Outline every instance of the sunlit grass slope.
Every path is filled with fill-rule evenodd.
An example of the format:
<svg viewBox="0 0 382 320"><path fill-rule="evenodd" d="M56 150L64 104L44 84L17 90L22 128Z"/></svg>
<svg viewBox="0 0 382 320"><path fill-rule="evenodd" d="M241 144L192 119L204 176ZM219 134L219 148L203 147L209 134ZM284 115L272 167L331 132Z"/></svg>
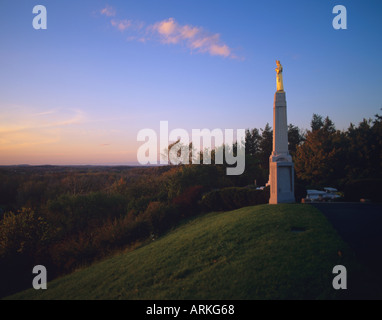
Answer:
<svg viewBox="0 0 382 320"><path fill-rule="evenodd" d="M299 204L287 204L274 206L266 205L244 208L229 212L207 214L185 224L159 239L134 251L113 257L50 283L45 291L28 290L10 297L14 299L299 299L334 298L336 293L332 286L333 275L332 270L335 265L342 264L351 268L354 263L352 254L322 214L312 206ZM303 232L291 232L294 227L307 229ZM339 249L342 253L342 258L338 253Z"/></svg>

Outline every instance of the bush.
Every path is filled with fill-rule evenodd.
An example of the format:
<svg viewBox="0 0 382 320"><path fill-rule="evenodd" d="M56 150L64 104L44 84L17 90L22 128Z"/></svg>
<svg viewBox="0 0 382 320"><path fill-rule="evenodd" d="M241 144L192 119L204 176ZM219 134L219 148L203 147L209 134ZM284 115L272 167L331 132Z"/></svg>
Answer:
<svg viewBox="0 0 382 320"><path fill-rule="evenodd" d="M34 265L39 264L46 264L46 254L44 251L49 240L50 229L46 221L30 209L23 208L16 214L11 212L4 214L4 217L0 221L0 297L14 293L23 289L30 285L31 277L31 272Z"/></svg>
<svg viewBox="0 0 382 320"><path fill-rule="evenodd" d="M200 202L201 208L205 211L223 211L224 209L223 202L222 204L221 194L220 190L213 190L213 191L206 193L208 194L203 195L202 199Z"/></svg>
<svg viewBox="0 0 382 320"><path fill-rule="evenodd" d="M23 208L16 214L10 212L5 214L3 218L0 222L0 256L4 256L16 254L34 254L40 247L45 245L48 240L49 228L48 224L43 218L36 215L35 212L30 209Z"/></svg>
<svg viewBox="0 0 382 320"><path fill-rule="evenodd" d="M161 234L173 227L179 221L181 217L175 205L169 205L161 202L155 201L156 202L151 202L143 214L139 215L137 221L144 221L150 224L153 232L157 234Z"/></svg>
<svg viewBox="0 0 382 320"><path fill-rule="evenodd" d="M360 199L369 199L375 202L381 202L380 190L382 190L382 179L363 179L361 180L356 180L352 181L345 186L344 192L346 201L360 201Z"/></svg>
<svg viewBox="0 0 382 320"><path fill-rule="evenodd" d="M95 247L92 242L91 236L86 233L80 233L67 238L62 240L56 243L50 247L50 258L53 265L55 269L65 273L72 272L76 268L87 264L94 260L94 259L99 253Z"/></svg>
<svg viewBox="0 0 382 320"><path fill-rule="evenodd" d="M47 213L49 222L63 229L63 232L76 233L88 227L98 226L109 218L119 217L122 214L126 212L127 205L126 200L122 195L116 194L109 194L98 192L85 195L61 195L55 200L49 201L47 205L48 212Z"/></svg>
<svg viewBox="0 0 382 320"><path fill-rule="evenodd" d="M269 187L264 190L257 190L249 188L230 187L219 190L215 190L208 193L203 196L200 203L204 211L225 211L237 209L242 207L268 203L269 199Z"/></svg>
<svg viewBox="0 0 382 320"><path fill-rule="evenodd" d="M132 221L128 215L119 219L114 219L114 221L109 221L99 228L94 231L93 240L94 246L100 251L107 249L118 248L149 237L150 233L150 225L145 221Z"/></svg>
<svg viewBox="0 0 382 320"><path fill-rule="evenodd" d="M251 190L251 192L249 194L249 205L254 205L265 204L269 203L270 193L270 188L269 186L262 190Z"/></svg>
<svg viewBox="0 0 382 320"><path fill-rule="evenodd" d="M122 248L139 240L148 238L150 234L150 225L145 221L132 221L126 216L124 217L108 221L98 228L77 234L62 240L51 246L50 251L51 260L55 268L61 272L68 273L81 266L90 264L96 259L108 255L116 249Z"/></svg>
<svg viewBox="0 0 382 320"><path fill-rule="evenodd" d="M203 188L203 186L193 186L188 188L182 193L178 196L172 200L172 204L174 205L180 210L181 218L185 218L196 215L199 211L198 204L198 200L200 199Z"/></svg>
<svg viewBox="0 0 382 320"><path fill-rule="evenodd" d="M300 203L302 199L306 197L307 193L307 189L304 185L299 183L295 183L294 188L295 199L297 203Z"/></svg>

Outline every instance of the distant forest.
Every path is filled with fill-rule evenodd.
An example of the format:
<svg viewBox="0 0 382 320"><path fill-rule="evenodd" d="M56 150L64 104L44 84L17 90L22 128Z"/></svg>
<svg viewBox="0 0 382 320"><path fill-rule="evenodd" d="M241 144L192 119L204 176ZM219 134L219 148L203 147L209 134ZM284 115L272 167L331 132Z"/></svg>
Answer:
<svg viewBox="0 0 382 320"><path fill-rule="evenodd" d="M269 188L257 191L256 186L266 186L269 174L269 158L272 151L273 130L268 124L262 129L246 130L246 169L242 176L226 176L226 165L186 165L150 167L113 167L7 166L0 167L0 297L31 286L33 265L40 264L47 267L49 280L73 271L121 250L129 250L154 240L183 221L208 211L230 210L246 206L267 203L269 196ZM334 122L314 113L309 130L304 131L293 125L288 126L289 147L295 166L295 192L297 201L306 196L306 188L335 187L343 193L343 200L358 201L361 197L379 202L382 180L382 116L376 115L374 119L364 120L357 125L351 124L346 131L336 130Z"/></svg>

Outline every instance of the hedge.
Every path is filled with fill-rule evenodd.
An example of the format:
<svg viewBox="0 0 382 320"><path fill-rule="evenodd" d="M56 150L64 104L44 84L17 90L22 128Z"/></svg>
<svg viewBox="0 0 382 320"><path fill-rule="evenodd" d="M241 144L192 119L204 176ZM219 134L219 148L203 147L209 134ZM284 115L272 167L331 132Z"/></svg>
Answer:
<svg viewBox="0 0 382 320"><path fill-rule="evenodd" d="M264 190L257 190L249 188L230 187L225 189L214 190L205 194L202 198L200 205L204 211L225 211L232 210L247 206L250 206L268 203L269 199L269 187Z"/></svg>
<svg viewBox="0 0 382 320"><path fill-rule="evenodd" d="M354 180L347 184L344 190L345 198L346 201L360 201L360 199L368 199L374 202L381 202L382 200L380 193L382 189L382 179L363 179L361 180Z"/></svg>

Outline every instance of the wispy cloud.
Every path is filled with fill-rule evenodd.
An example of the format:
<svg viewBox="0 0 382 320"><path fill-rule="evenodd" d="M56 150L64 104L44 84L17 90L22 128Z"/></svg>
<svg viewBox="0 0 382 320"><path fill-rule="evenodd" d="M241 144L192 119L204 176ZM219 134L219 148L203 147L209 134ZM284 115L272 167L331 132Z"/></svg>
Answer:
<svg viewBox="0 0 382 320"><path fill-rule="evenodd" d="M53 110L44 111L42 112L38 112L30 115L33 116L35 117L36 115L37 117L40 116L50 115L56 113L57 111L57 109L53 109Z"/></svg>
<svg viewBox="0 0 382 320"><path fill-rule="evenodd" d="M6 117L0 123L0 133L4 134L19 131L35 130L38 129L60 127L69 125L73 124L77 124L84 120L84 112L78 109L70 109L66 110L53 110L29 114L23 112L24 116L20 117L20 114L15 114L17 115L10 114Z"/></svg>
<svg viewBox="0 0 382 320"><path fill-rule="evenodd" d="M60 109L29 113L23 108L17 108L7 113L2 113L3 116L0 120L0 132L1 136L0 143L0 149L5 148L16 148L41 144L45 144L57 142L60 138L61 129L70 125L82 123L85 119L85 115L81 110L75 109Z"/></svg>
<svg viewBox="0 0 382 320"><path fill-rule="evenodd" d="M112 7L108 5L106 5L106 7L100 10L100 12L101 14L106 16L108 17L112 17L116 15L116 10Z"/></svg>
<svg viewBox="0 0 382 320"><path fill-rule="evenodd" d="M177 22L174 18L170 18L145 26L146 24L141 21L134 21L125 19L121 20L112 18L110 21L111 26L117 29L121 32L128 32L127 40L132 41L146 42L149 41L157 41L163 44L181 45L187 48L192 52L201 53L207 53L212 56L218 56L235 59L240 58L232 51L234 50L221 40L220 34L216 33L212 33L206 30L202 27L195 26L188 24L183 25ZM112 17L106 13L114 13L113 17L116 15L116 10L111 7L105 7L101 12L105 11L104 16Z"/></svg>
<svg viewBox="0 0 382 320"><path fill-rule="evenodd" d="M128 20L119 20L112 19L111 21L111 25L121 31L125 31L127 29L132 26L132 21Z"/></svg>
<svg viewBox="0 0 382 320"><path fill-rule="evenodd" d="M181 25L173 18L169 18L169 19L161 21L149 27L153 32L158 34L162 43L175 44L182 44L193 51L204 53L208 53L214 56L220 56L233 58L234 56L230 47L221 41L219 34L214 34L207 31L203 28L190 25Z"/></svg>

